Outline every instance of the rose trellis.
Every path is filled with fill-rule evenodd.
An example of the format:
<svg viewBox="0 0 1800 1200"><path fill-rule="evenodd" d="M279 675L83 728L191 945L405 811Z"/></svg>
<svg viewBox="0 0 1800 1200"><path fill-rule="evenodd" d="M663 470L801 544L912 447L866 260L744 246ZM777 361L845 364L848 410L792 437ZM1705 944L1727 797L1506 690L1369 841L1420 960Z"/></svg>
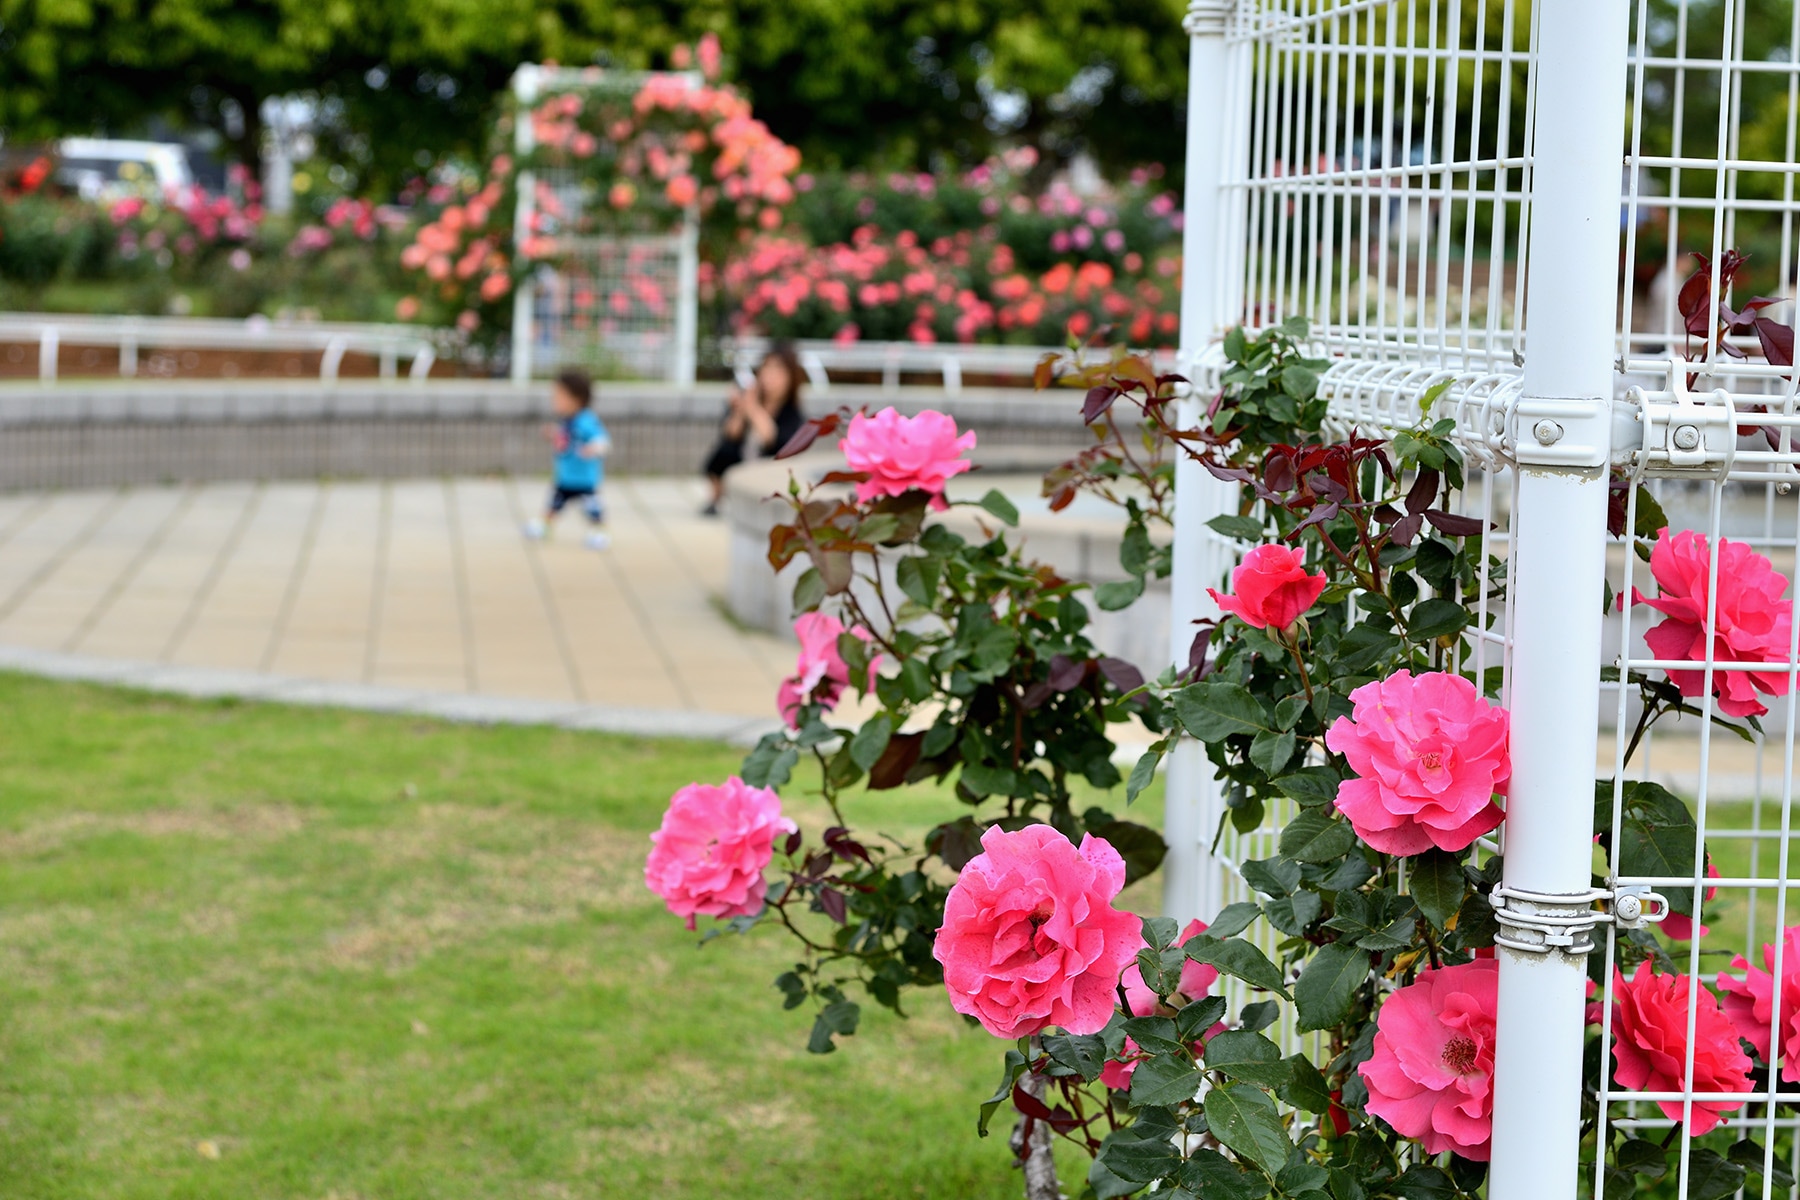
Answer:
<svg viewBox="0 0 1800 1200"><path fill-rule="evenodd" d="M1042 375L1076 390L1094 445L1045 480L1052 510L1087 491L1123 507L1122 580L1087 592L1024 558L1008 537L1013 505L990 492L975 523L938 517L965 450L947 416L840 414L809 425L796 449L841 435L842 468L791 489L792 518L772 533L771 563L796 563L802 658L779 703L787 728L756 747L735 783L664 830L652 882L678 910L783 926L802 949L779 989L813 1014L814 1050L854 1030L864 997L903 1011L910 987L944 987L952 1006L1004 1041L1002 1083L978 1109L981 1131L1006 1110L1030 1196L1057 1194L1046 1148L1060 1138L1090 1153L1089 1195L1556 1200L1646 1194L1705 1198L1790 1189L1800 1025L1800 937L1786 909L1799 642L1777 515L1794 513L1792 330L1776 309L1795 272L1785 224L1771 295L1734 302L1733 279L1755 261L1725 239L1792 203L1719 194L1710 250L1680 258L1675 190L1695 163L1628 143L1636 170L1665 173L1666 194L1621 182L1628 12L1622 0L1479 6L1313 5L1303 0L1195 0L1182 376L1090 345ZM1714 734L1783 759L1778 830L1708 824ZM1172 666L1143 672L1098 653L1084 633L1091 606L1125 608L1165 575L1175 596ZM930 780L953 791L944 819L913 847L855 832L857 792ZM1646 336L1629 293L1634 204L1666 196L1670 280L1664 328ZM1700 748L1693 790L1649 773L1649 745L1685 736ZM1160 865L1180 920L1123 914L1120 893ZM787 830L773 793L817 787L833 817L825 830ZM1725 908L1732 890L1752 896L1742 953L1704 964ZM1166 762L1170 844L1126 818ZM1129 720L1156 739L1125 777L1111 767L1112 729ZM1741 485L1765 488L1761 536L1726 535ZM1617 699L1612 769L1598 768L1601 694ZM1704 517L1663 506L1670 477L1706 497ZM1110 807L1075 803L1072 778L1120 796ZM1756 866L1755 839L1779 843L1777 876ZM1340 70L1347 45L1386 73ZM832 723L853 690L867 719ZM1725 45L1744 6L1727 0Z"/></svg>

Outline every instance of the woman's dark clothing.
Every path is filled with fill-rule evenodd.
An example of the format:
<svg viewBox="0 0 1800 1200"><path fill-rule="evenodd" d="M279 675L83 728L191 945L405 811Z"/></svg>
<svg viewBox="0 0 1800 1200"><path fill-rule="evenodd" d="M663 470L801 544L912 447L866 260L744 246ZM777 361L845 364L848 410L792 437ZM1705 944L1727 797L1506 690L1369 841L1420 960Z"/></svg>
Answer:
<svg viewBox="0 0 1800 1200"><path fill-rule="evenodd" d="M705 462L704 473L710 477L721 477L731 468L744 460L747 443L751 435L747 430L743 437L733 440L722 435ZM768 457L774 455L797 433L805 420L797 401L788 403L774 418L775 434L773 443L760 447L761 456Z"/></svg>

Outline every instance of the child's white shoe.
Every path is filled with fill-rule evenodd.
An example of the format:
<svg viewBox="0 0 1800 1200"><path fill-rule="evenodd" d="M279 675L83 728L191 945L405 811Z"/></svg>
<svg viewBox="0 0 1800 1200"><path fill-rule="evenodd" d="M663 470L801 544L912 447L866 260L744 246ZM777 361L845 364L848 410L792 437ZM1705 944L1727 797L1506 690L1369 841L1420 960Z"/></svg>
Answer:
<svg viewBox="0 0 1800 1200"><path fill-rule="evenodd" d="M522 527L522 533L528 540L541 540L545 537L547 529L544 521L534 518L525 522Z"/></svg>
<svg viewBox="0 0 1800 1200"><path fill-rule="evenodd" d="M596 530L591 532L586 536L584 544L590 550L602 551L608 549L611 543L610 535L602 531Z"/></svg>

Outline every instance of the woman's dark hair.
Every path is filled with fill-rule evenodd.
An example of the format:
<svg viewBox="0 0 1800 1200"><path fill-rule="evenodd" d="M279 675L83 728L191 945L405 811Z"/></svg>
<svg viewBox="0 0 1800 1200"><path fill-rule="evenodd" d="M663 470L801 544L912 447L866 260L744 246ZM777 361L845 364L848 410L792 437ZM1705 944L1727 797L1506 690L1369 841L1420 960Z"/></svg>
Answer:
<svg viewBox="0 0 1800 1200"><path fill-rule="evenodd" d="M591 381L587 374L578 370L569 369L561 372L555 377L555 384L578 403L579 407L586 408L591 404L592 388Z"/></svg>
<svg viewBox="0 0 1800 1200"><path fill-rule="evenodd" d="M771 360L778 361L785 367L789 382L786 395L781 398L781 403L770 410L771 415L778 415L791 407L798 412L800 404L800 391L806 378L793 342L786 339L779 339L771 343L762 360L765 364Z"/></svg>

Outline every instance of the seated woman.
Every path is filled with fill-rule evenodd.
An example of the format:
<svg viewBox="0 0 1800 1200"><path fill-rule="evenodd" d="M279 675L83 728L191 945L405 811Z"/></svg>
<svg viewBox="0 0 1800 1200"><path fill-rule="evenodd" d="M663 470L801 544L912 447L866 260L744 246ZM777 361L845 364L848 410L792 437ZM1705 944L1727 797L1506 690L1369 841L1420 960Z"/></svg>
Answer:
<svg viewBox="0 0 1800 1200"><path fill-rule="evenodd" d="M794 436L804 422L799 395L805 379L792 343L779 341L770 346L748 387L734 387L729 396L727 413L722 423L719 440L703 466L711 489L705 515L717 515L726 471L748 458L773 456Z"/></svg>

